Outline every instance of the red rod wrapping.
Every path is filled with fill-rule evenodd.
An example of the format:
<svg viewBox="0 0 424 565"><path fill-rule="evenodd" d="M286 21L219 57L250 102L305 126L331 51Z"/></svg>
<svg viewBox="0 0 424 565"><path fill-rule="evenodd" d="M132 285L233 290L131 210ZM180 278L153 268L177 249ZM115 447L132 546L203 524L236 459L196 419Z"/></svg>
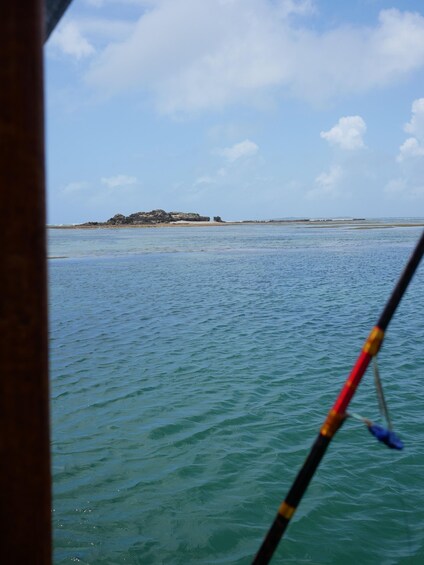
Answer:
<svg viewBox="0 0 424 565"><path fill-rule="evenodd" d="M334 411L339 414L344 414L370 362L372 357L369 353L362 351L357 360L342 390L333 407Z"/></svg>

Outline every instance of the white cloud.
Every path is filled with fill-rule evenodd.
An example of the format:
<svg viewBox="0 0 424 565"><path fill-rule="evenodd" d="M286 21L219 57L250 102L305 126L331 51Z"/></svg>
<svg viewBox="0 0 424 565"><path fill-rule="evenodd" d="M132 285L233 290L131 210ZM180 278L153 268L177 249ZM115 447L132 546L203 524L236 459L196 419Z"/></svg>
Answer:
<svg viewBox="0 0 424 565"><path fill-rule="evenodd" d="M99 187L98 183L93 183L86 181L74 181L69 183L62 189L62 193L67 194L76 194L84 192L86 193L90 192L97 192ZM133 176L121 175L114 176L101 178L101 183L110 189L114 189L120 187L126 187L137 184L137 178Z"/></svg>
<svg viewBox="0 0 424 565"><path fill-rule="evenodd" d="M135 24L128 20L115 18L113 20L105 18L95 17L86 17L74 21L82 34L92 37L94 42L98 42L103 43L113 41L124 41L133 30Z"/></svg>
<svg viewBox="0 0 424 565"><path fill-rule="evenodd" d="M214 183L215 182L213 178L212 177L208 175L204 175L204 176L199 177L195 180L194 185L194 186L205 185L209 185Z"/></svg>
<svg viewBox="0 0 424 565"><path fill-rule="evenodd" d="M301 19L313 11L312 2L256 0L162 0L154 3L142 15L127 38L110 44L95 61L87 75L87 81L96 88L112 93L131 88L148 90L154 95L158 109L165 113L194 112L240 102L257 103L271 94L290 93L313 102L346 93L360 92L397 82L408 74L424 66L424 17L418 13L404 12L394 9L381 11L375 26L341 26L319 32L307 26L307 20Z"/></svg>
<svg viewBox="0 0 424 565"><path fill-rule="evenodd" d="M412 114L411 121L406 124L404 128L406 132L411 134L420 139L424 139L424 98L421 98L414 101L412 105Z"/></svg>
<svg viewBox="0 0 424 565"><path fill-rule="evenodd" d="M412 134L414 137L407 138L404 143L400 146L399 153L396 161L401 162L411 158L424 157L424 98L421 98L414 101L412 105L412 116L410 122L404 125L404 130L408 133Z"/></svg>
<svg viewBox="0 0 424 565"><path fill-rule="evenodd" d="M118 18L110 19L106 17L88 17L87 16L74 18L60 25L53 33L48 43L48 53L55 55L58 51L68 56L74 57L78 60L90 57L102 51L109 43L123 41L130 35L134 28L135 24L129 19L120 19Z"/></svg>
<svg viewBox="0 0 424 565"><path fill-rule="evenodd" d="M356 150L364 147L363 136L366 131L366 125L364 120L359 116L348 116L346 117L341 117L336 125L328 131L320 133L321 138L325 139L332 145L337 145L346 150Z"/></svg>
<svg viewBox="0 0 424 565"><path fill-rule="evenodd" d="M227 161L231 163L241 158L250 157L258 153L259 149L258 145L247 139L243 141L238 143L237 143L230 147L222 150L220 152L227 160Z"/></svg>
<svg viewBox="0 0 424 565"><path fill-rule="evenodd" d="M219 194L219 198L223 197L224 191L234 193L240 190L236 187L242 187L241 192L245 195L252 183L258 181L258 175L263 164L262 158L254 158L259 152L259 146L255 143L248 139L245 140L226 148L214 149L213 154L222 157L225 161L214 171L200 176L195 179L191 185L193 189L196 189L196 194L202 193Z"/></svg>
<svg viewBox="0 0 424 565"><path fill-rule="evenodd" d="M313 0L281 0L277 5L277 9L280 17L286 18L292 15L310 15L316 13L314 2Z"/></svg>
<svg viewBox="0 0 424 565"><path fill-rule="evenodd" d="M332 191L337 184L343 176L343 172L340 166L336 165L336 166L331 167L328 173L324 172L317 176L315 180L318 185L325 191Z"/></svg>
<svg viewBox="0 0 424 565"><path fill-rule="evenodd" d="M77 192L85 191L91 187L90 183L86 181L75 181L67 184L61 191L65 194L79 193Z"/></svg>
<svg viewBox="0 0 424 565"><path fill-rule="evenodd" d="M96 8L101 8L107 4L124 4L144 6L149 6L153 4L159 0L85 0L85 3Z"/></svg>
<svg viewBox="0 0 424 565"><path fill-rule="evenodd" d="M406 140L400 147L399 151L399 155L397 157L397 161L400 162L404 161L405 159L417 157L424 157L424 147L416 138L412 137Z"/></svg>
<svg viewBox="0 0 424 565"><path fill-rule="evenodd" d="M343 170L339 165L333 165L329 171L320 173L315 179L315 187L307 192L306 195L307 199L316 199L324 196L331 197L337 196L340 182L344 175Z"/></svg>
<svg viewBox="0 0 424 565"><path fill-rule="evenodd" d="M394 197L401 194L403 201L422 199L424 195L423 179L424 177L424 97L414 101L412 105L412 114L410 122L405 124L404 129L407 133L412 134L412 137L408 137L401 145L396 159L397 163L397 177L388 182L383 190L388 197Z"/></svg>
<svg viewBox="0 0 424 565"><path fill-rule="evenodd" d="M77 24L73 21L70 21L59 27L52 37L50 44L56 47L65 54L80 59L94 54L95 50L93 46L82 34Z"/></svg>
<svg viewBox="0 0 424 565"><path fill-rule="evenodd" d="M117 175L110 177L103 177L101 180L102 184L106 185L109 188L114 188L126 186L133 185L137 183L137 178L133 176L121 175Z"/></svg>

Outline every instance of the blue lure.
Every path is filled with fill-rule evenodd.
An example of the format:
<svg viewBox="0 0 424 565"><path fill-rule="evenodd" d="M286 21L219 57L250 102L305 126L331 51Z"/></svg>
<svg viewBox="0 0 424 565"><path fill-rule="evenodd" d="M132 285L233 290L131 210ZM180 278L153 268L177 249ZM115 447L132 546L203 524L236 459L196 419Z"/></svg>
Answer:
<svg viewBox="0 0 424 565"><path fill-rule="evenodd" d="M376 437L378 441L382 442L390 448L400 450L401 450L405 447L403 443L394 432L381 426L374 424L370 424L372 425L368 425L368 429L372 435Z"/></svg>

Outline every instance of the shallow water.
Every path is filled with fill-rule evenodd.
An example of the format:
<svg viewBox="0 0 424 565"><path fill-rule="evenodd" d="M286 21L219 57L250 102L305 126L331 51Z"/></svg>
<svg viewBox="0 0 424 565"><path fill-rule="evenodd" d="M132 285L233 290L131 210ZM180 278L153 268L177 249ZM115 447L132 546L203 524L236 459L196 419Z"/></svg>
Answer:
<svg viewBox="0 0 424 565"><path fill-rule="evenodd" d="M212 228L190 228L98 230L49 230L50 255L67 257L50 261L51 345L55 564L249 564L259 545L379 313L421 231L415 228L362 230L289 226L249 225ZM366 564L424 563L424 491L422 484L424 457L424 374L424 270L421 266L391 325L378 360L392 419L407 448L396 454L375 441L361 424L349 420L333 441L275 557L275 563ZM378 420L378 408L371 374L367 374L352 404L352 410Z"/></svg>

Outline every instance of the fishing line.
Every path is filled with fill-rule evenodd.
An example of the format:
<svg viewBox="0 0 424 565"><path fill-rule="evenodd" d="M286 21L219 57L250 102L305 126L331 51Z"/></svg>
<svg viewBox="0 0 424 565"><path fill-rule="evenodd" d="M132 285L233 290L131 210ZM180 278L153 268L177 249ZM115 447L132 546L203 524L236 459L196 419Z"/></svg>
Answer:
<svg viewBox="0 0 424 565"><path fill-rule="evenodd" d="M385 421L387 428L374 423L367 418L355 413L346 413L346 415L363 422L367 426L368 430L378 441L383 443L390 448L399 450L403 449L404 445L393 429L392 421L390 417L387 403L384 394L383 387L377 363L377 354L373 358L373 363L374 381L380 414L381 418Z"/></svg>
<svg viewBox="0 0 424 565"><path fill-rule="evenodd" d="M381 416L385 419L387 423L388 429L392 431L393 427L391 419L389 413L383 390L382 384L377 361L377 355L373 359L373 364L374 382L376 390L379 408Z"/></svg>
<svg viewBox="0 0 424 565"><path fill-rule="evenodd" d="M377 355L373 359L373 365L374 381L380 414L382 418L386 420L389 432L393 432L393 424L389 414L388 405L385 398L381 377L377 361ZM403 520L407 543L408 552L408 556L411 557L412 553L411 528L407 518L407 510L404 498L399 487L396 493L401 507ZM350 413L347 415L365 424L369 428L374 425L370 420L356 413ZM395 455L392 451L391 456L391 461L392 473L395 474ZM398 480L395 484L399 485Z"/></svg>
<svg viewBox="0 0 424 565"><path fill-rule="evenodd" d="M376 356L373 360L374 381L376 389L380 412L381 414L386 420L389 430L393 431L393 426L392 421L389 415L388 407L383 390L382 382L379 370ZM400 481L395 481L395 483L398 487L397 493L402 509L402 514L406 536L408 549L408 554L411 558L412 554L411 529L407 517L407 510L404 498L400 489ZM391 456L392 473L395 471L395 455L392 451Z"/></svg>

